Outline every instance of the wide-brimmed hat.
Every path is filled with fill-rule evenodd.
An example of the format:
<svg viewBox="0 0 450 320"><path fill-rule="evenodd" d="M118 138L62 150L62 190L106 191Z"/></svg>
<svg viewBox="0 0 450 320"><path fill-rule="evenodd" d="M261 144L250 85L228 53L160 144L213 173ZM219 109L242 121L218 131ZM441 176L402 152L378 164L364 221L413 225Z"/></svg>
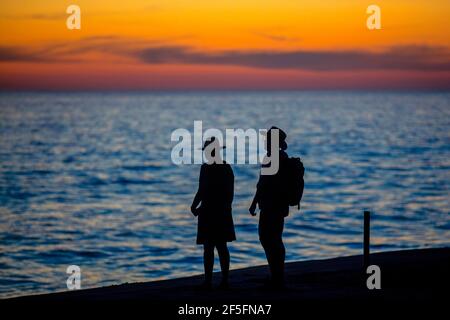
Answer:
<svg viewBox="0 0 450 320"><path fill-rule="evenodd" d="M272 126L271 128L264 132L262 132L262 135L267 136L271 135L273 130L278 130L279 138L280 141L284 141L287 137L287 134L281 129L275 126Z"/></svg>
<svg viewBox="0 0 450 320"><path fill-rule="evenodd" d="M213 143L218 145L218 147L223 149L227 148L225 146L221 146L219 140L216 141L216 137L212 137L210 138L206 140L205 140L204 144L202 148L202 150L205 150L207 146Z"/></svg>
<svg viewBox="0 0 450 320"><path fill-rule="evenodd" d="M285 150L287 149L287 145L286 141L287 135L283 130L275 126L272 126L270 129L265 132L261 133L269 139L271 139L273 131L274 130L278 130L278 135L279 145L280 149Z"/></svg>

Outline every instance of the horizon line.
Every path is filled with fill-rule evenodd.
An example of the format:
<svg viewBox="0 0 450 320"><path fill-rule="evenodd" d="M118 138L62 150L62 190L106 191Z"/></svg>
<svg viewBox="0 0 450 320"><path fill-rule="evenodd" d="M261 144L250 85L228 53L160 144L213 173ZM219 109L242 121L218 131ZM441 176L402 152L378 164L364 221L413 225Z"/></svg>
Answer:
<svg viewBox="0 0 450 320"><path fill-rule="evenodd" d="M123 88L119 89L101 88L69 89L44 89L22 88L8 89L0 88L0 94L9 93L197 93L195 92L211 93L218 92L216 93L237 92L260 93L287 92L291 93L300 92L368 92L403 93L450 93L450 87L448 88L310 88L306 89L296 88L256 88L252 89L246 88L241 89L235 88L189 88L145 89L141 89Z"/></svg>

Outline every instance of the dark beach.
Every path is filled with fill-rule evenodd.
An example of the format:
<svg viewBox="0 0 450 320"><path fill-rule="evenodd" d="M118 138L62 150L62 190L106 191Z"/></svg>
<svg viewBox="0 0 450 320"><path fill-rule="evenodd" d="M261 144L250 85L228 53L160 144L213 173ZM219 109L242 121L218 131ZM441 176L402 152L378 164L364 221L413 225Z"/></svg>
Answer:
<svg viewBox="0 0 450 320"><path fill-rule="evenodd" d="M287 288L283 290L270 290L263 288L263 281L268 273L267 266L262 266L233 270L230 275L230 289L226 290L214 289L210 291L203 291L196 288L202 279L202 275L168 280L125 284L66 292L18 297L2 301L21 303L33 302L120 301L143 301L151 303L167 302L180 304L189 303L275 302L298 301L299 303L337 301L348 302L352 301L369 302L373 301L394 302L433 302L444 298L445 283L449 283L450 257L450 248L436 248L375 253L371 255L371 263L379 266L381 270L381 290L367 290L366 283L367 276L363 271L362 265L363 259L361 255L314 261L291 262L286 265ZM215 280L221 278L215 273Z"/></svg>

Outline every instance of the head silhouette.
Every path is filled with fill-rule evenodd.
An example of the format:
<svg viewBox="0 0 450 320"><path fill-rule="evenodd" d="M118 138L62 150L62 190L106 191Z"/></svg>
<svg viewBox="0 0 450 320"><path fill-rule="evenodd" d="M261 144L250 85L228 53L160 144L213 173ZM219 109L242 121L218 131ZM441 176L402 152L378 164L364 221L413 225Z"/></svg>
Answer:
<svg viewBox="0 0 450 320"><path fill-rule="evenodd" d="M270 152L272 145L273 140L277 137L276 131L278 134L278 144L279 150L283 150L283 151L287 149L287 144L285 140L287 136L287 134L281 129L277 127L273 126L267 131L266 136L266 141L265 139L267 153L270 154Z"/></svg>
<svg viewBox="0 0 450 320"><path fill-rule="evenodd" d="M222 164L223 162L222 158L219 151L220 149L224 149L225 147L220 145L220 144L219 140L215 137L211 137L210 139L205 140L204 145L202 149L204 152L206 160L207 163L211 164L213 163Z"/></svg>

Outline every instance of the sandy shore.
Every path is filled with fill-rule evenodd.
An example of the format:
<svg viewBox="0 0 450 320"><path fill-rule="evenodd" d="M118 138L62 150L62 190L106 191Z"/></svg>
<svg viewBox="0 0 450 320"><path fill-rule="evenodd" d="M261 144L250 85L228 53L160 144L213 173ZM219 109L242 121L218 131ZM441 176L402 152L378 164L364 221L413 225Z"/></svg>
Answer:
<svg viewBox="0 0 450 320"><path fill-rule="evenodd" d="M230 289L226 290L214 289L210 291L199 290L196 286L202 282L202 275L170 280L126 284L97 288L20 297L7 300L11 302L95 301L148 301L152 303L165 302L206 303L220 303L242 301L248 302L257 301L285 302L290 301L371 301L375 300L390 301L432 301L443 298L442 294L446 291L445 284L449 283L450 261L450 248L438 248L377 253L371 255L371 264L377 264L381 269L381 290L368 290L366 286L367 275L362 269L362 256L352 256L323 260L292 262L286 265L287 289L280 291L274 291L263 288L263 282L269 272L267 266L262 266L233 270L230 275ZM215 282L220 281L220 273L215 273Z"/></svg>

